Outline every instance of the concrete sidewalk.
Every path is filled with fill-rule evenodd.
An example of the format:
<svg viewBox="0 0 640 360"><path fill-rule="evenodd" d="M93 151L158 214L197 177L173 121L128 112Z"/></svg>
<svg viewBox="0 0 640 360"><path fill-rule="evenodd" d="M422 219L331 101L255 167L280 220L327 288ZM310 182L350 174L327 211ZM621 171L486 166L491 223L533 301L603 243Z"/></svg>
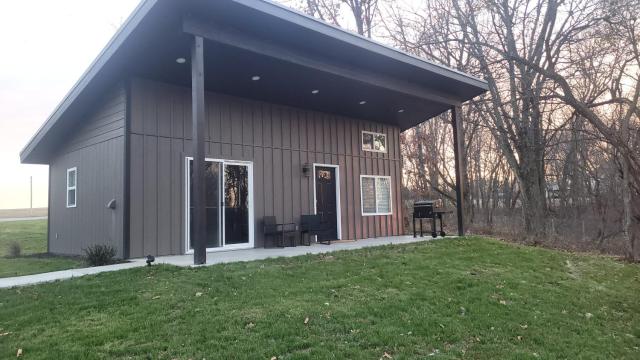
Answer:
<svg viewBox="0 0 640 360"><path fill-rule="evenodd" d="M240 262L282 257L291 257L309 254L316 254L333 252L343 250L351 250L386 245L411 243L431 240L431 237L414 238L410 236L398 236L396 237L384 237L351 241L343 241L335 242L330 245L315 244L311 246L303 246L266 249L260 248L211 252L207 253L207 264L200 266L209 266L222 263ZM106 272L122 270L146 266L145 258L133 259L129 262L99 267L66 270L39 274L8 278L0 278L0 288L7 288L30 285L67 279ZM166 264L184 267L193 266L193 255L157 256L154 264Z"/></svg>
<svg viewBox="0 0 640 360"><path fill-rule="evenodd" d="M143 262L137 261L104 266L64 270L52 272L15 277L5 278L0 278L0 289L13 287L24 286L69 279L82 276L127 269L144 266L147 265Z"/></svg>

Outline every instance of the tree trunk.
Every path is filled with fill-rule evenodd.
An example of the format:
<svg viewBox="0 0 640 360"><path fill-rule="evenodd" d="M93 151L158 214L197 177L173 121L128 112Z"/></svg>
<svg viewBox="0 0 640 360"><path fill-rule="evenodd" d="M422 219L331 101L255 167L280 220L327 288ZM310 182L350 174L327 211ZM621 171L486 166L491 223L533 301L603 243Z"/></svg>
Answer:
<svg viewBox="0 0 640 360"><path fill-rule="evenodd" d="M640 198L633 188L631 182L630 165L627 158L623 156L622 163L622 189L623 211L623 237L627 245L627 256L630 261L640 261L640 244L638 244L640 235L640 205L638 204Z"/></svg>
<svg viewBox="0 0 640 360"><path fill-rule="evenodd" d="M631 201L631 215L630 238L629 240L631 245L632 251L632 259L635 261L640 261L640 194L632 192Z"/></svg>
<svg viewBox="0 0 640 360"><path fill-rule="evenodd" d="M543 167L539 161L528 161L529 165L521 170L521 175L519 181L522 191L522 202L525 230L525 232L529 238L533 239L534 243L538 244L542 238L546 235L547 204L546 203L544 174Z"/></svg>

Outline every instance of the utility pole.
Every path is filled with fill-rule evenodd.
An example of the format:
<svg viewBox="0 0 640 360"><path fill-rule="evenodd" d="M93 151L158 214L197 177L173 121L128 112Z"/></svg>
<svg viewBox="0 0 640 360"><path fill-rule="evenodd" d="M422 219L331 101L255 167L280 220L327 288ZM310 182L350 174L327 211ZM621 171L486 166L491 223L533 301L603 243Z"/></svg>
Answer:
<svg viewBox="0 0 640 360"><path fill-rule="evenodd" d="M32 211L33 207L33 176L30 176L30 208Z"/></svg>

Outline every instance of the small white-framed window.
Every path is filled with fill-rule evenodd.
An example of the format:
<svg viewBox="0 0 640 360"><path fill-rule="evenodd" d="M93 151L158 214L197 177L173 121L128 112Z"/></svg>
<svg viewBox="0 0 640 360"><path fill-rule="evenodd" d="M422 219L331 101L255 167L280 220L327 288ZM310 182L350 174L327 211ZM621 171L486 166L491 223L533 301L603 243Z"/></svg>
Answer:
<svg viewBox="0 0 640 360"><path fill-rule="evenodd" d="M362 131L362 147L363 151L386 153L387 151L387 139L386 134L366 131Z"/></svg>
<svg viewBox="0 0 640 360"><path fill-rule="evenodd" d="M77 204L77 169L78 168L75 167L67 169L66 193L66 204L67 208L75 208Z"/></svg>
<svg viewBox="0 0 640 360"><path fill-rule="evenodd" d="M361 208L363 216L386 215L392 215L392 204L391 181L391 176L383 176L361 175L360 179L361 195Z"/></svg>

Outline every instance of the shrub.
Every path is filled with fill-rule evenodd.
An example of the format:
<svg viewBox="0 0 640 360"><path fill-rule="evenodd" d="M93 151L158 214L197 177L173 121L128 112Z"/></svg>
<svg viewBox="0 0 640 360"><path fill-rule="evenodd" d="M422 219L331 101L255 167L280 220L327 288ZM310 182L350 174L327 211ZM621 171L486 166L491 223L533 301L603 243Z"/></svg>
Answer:
<svg viewBox="0 0 640 360"><path fill-rule="evenodd" d="M20 243L16 241L9 243L8 253L8 257L12 258L16 258L21 256L22 250Z"/></svg>
<svg viewBox="0 0 640 360"><path fill-rule="evenodd" d="M102 266L111 264L115 263L116 250L113 246L100 244L95 244L97 245L92 245L87 248L83 250L85 254L87 263L91 266Z"/></svg>

